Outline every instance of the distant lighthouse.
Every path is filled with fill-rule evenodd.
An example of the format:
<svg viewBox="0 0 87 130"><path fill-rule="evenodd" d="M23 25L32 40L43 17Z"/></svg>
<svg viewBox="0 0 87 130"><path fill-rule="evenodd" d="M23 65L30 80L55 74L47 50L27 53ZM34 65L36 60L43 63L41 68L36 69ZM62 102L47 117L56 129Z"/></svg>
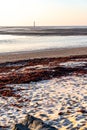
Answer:
<svg viewBox="0 0 87 130"><path fill-rule="evenodd" d="M34 30L35 28L35 22L34 20L33 24Z"/></svg>

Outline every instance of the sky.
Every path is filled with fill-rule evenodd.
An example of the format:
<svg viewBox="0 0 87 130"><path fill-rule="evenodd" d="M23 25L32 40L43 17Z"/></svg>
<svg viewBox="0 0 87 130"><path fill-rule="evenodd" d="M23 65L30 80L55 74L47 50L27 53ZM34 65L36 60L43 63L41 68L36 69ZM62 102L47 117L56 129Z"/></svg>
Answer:
<svg viewBox="0 0 87 130"><path fill-rule="evenodd" d="M75 26L73 25L80 26L86 26L87 24L87 0L0 0L0 26L33 26L33 22L35 21L36 26Z"/></svg>

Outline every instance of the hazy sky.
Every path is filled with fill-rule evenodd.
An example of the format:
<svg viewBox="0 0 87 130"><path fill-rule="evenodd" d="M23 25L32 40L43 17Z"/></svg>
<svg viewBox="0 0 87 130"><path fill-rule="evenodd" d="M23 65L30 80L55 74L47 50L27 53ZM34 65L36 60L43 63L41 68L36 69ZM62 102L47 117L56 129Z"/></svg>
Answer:
<svg viewBox="0 0 87 130"><path fill-rule="evenodd" d="M59 25L57 26L64 25L87 25L87 0L0 0L0 26L5 25L9 26L16 25L21 25L19 26L26 25L33 25L33 21L35 20L36 21L36 25L56 25L54 26Z"/></svg>

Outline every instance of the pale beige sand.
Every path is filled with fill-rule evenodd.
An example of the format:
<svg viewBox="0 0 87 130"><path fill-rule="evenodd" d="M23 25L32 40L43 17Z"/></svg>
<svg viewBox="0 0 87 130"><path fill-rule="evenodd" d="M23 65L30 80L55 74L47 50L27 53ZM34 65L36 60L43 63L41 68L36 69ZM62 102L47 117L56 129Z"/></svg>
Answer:
<svg viewBox="0 0 87 130"><path fill-rule="evenodd" d="M13 88L14 88L15 92L16 95L20 95L21 96L17 98L12 96L8 98L9 97L0 97L0 125L3 126L13 126L13 124L22 122L24 119L27 113L28 113L35 116L35 117L40 118L47 123L52 125L58 128L58 130L87 130L84 128L87 128L87 75L82 75L84 76L66 76L58 78L54 78L50 80L46 80L38 82L32 82L29 84L8 84L7 86L9 89L9 86ZM82 113L81 110L85 110L86 111ZM13 129L8 129L11 130Z"/></svg>
<svg viewBox="0 0 87 130"><path fill-rule="evenodd" d="M37 51L25 52L11 53L0 54L0 63L5 62L13 61L22 60L33 58L38 58L53 57L63 57L77 55L87 55L87 47L82 47L78 48L69 48L57 49L53 49L43 50Z"/></svg>
<svg viewBox="0 0 87 130"><path fill-rule="evenodd" d="M75 71L71 73L71 70L67 75L64 73L64 76L57 77L55 78L51 76L52 79L48 80L44 80L36 82L25 83L23 84L22 82L17 84L12 83L11 85L9 81L4 87L4 89L2 83L1 86L2 90L0 90L1 95L0 98L0 126L10 126L12 127L8 130L12 130L13 124L22 122L24 119L27 113L28 113L36 117L41 119L45 122L54 126L60 130L86 130L87 128L87 73L83 72L87 70L87 59L86 57L84 58L76 58L75 61L72 57L71 60L66 61L62 61L58 63L56 61L55 65L56 69L58 65L59 68L63 66L72 70L81 67L81 73L76 73L79 71ZM32 74L36 73L36 69L39 71L43 70L47 70L48 71L48 73L51 68L53 73L55 71L51 66L53 62L51 61L50 61L47 67L45 64L29 65L25 64L24 67L22 63L22 66L15 69L10 66L9 71L7 68L7 72L3 66L3 71L0 72L1 80L4 78L8 79L8 75L11 75L11 81L13 77L16 81L16 78L14 78L15 72L19 74L21 76L27 72L27 73L32 75ZM9 93L7 92L12 93L10 97L6 96L6 92L7 94ZM7 90L14 90L13 92L9 91ZM13 66L17 65L19 64L13 64ZM61 73L66 72L67 71L61 71L63 72ZM3 93L2 89L3 90L5 91Z"/></svg>

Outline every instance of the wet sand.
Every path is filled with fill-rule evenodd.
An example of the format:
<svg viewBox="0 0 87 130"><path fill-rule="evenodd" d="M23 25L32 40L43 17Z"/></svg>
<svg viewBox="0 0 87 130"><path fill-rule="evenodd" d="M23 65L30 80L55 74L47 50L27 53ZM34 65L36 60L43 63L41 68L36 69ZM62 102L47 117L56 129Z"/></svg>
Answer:
<svg viewBox="0 0 87 130"><path fill-rule="evenodd" d="M81 47L79 48L68 48L54 49L50 49L37 51L25 52L11 53L6 53L0 54L0 63L13 61L24 60L38 58L45 58L60 57L72 56L79 55L87 55L87 47Z"/></svg>

